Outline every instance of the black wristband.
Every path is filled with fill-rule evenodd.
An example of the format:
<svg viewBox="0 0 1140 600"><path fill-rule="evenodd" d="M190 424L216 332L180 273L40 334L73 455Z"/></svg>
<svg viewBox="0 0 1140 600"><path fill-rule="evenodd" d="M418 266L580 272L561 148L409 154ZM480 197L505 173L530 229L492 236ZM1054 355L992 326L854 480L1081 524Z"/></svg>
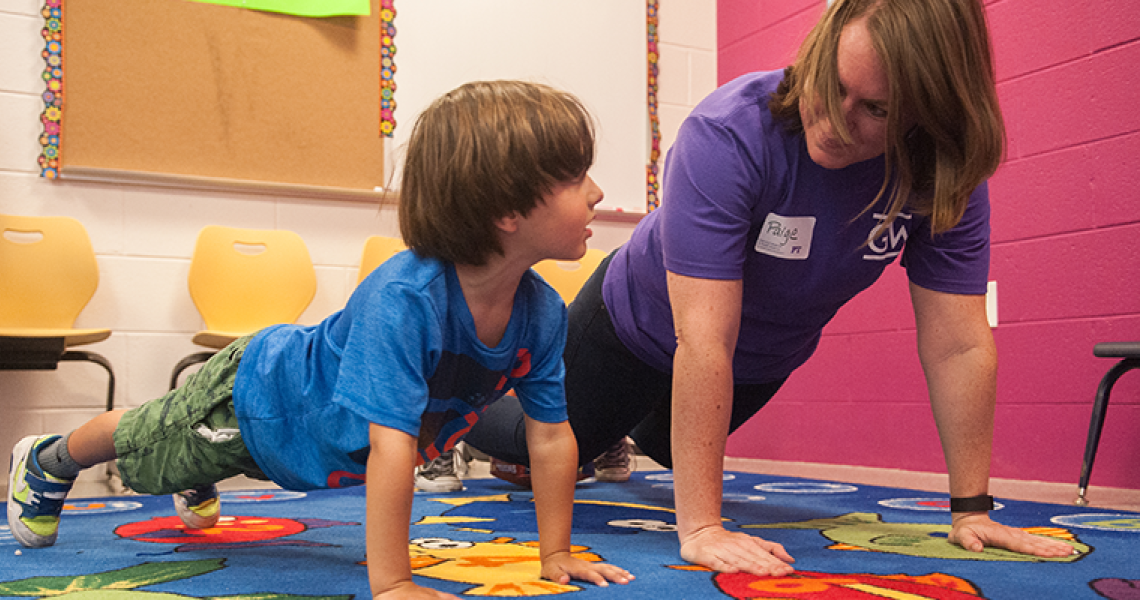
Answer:
<svg viewBox="0 0 1140 600"><path fill-rule="evenodd" d="M950 508L951 512L976 512L989 511L994 509L994 503L992 495L980 495L972 497L960 498L950 497Z"/></svg>

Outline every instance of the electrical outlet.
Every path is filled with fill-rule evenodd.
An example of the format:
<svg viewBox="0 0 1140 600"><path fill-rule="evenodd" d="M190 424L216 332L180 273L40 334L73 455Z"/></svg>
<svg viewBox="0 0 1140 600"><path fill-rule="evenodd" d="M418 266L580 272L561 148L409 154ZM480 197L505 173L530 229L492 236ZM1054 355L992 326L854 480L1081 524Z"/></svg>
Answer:
<svg viewBox="0 0 1140 600"><path fill-rule="evenodd" d="M996 328L998 324L997 293L997 281L989 281L987 285L986 302L986 311L988 324L992 328Z"/></svg>

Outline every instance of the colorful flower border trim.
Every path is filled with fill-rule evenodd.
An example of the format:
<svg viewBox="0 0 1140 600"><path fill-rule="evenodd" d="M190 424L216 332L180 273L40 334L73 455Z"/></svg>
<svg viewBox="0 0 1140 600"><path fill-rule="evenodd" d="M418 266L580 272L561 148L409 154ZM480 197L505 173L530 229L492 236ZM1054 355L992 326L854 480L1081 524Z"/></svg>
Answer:
<svg viewBox="0 0 1140 600"><path fill-rule="evenodd" d="M63 45L62 41L63 23L63 13L62 0L46 0L42 12L46 24L41 32L45 45L42 55L45 62L45 68L42 76L45 82L45 90L42 96L45 108L41 115L43 130L39 140L41 150L38 160L42 177L55 179L59 174L60 139L63 97Z"/></svg>
<svg viewBox="0 0 1140 600"><path fill-rule="evenodd" d="M658 161L660 153L660 127L657 96L658 86L657 78L658 74L658 36L657 32L658 18L658 0L647 0L648 72L647 100L649 121L651 130L651 148L649 162L647 166L647 212L651 212L660 206Z"/></svg>
<svg viewBox="0 0 1140 600"><path fill-rule="evenodd" d="M396 29L393 23L396 13L394 6L394 0L381 0L380 21L380 49L381 53L380 62L380 135L387 137L393 137L396 124L394 116L396 106L395 97L396 85L394 77L396 70L395 58L396 50L394 40Z"/></svg>

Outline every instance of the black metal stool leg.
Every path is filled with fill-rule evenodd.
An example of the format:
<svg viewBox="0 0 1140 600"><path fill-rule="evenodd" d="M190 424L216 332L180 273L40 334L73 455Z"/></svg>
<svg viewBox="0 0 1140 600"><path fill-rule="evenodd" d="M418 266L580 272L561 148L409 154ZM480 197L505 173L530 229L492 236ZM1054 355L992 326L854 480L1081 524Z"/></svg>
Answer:
<svg viewBox="0 0 1140 600"><path fill-rule="evenodd" d="M1078 487L1078 497L1073 503L1080 506L1088 505L1086 493L1101 434L1112 389L1118 379L1126 372L1133 369L1140 368L1140 359L1129 358L1120 361L1109 370L1099 384L1094 403Z"/></svg>
<svg viewBox="0 0 1140 600"><path fill-rule="evenodd" d="M205 351L192 354L182 359L173 370L170 382L170 390L174 390L177 386L179 377L182 371L195 364L205 362L215 355L217 351Z"/></svg>
<svg viewBox="0 0 1140 600"><path fill-rule="evenodd" d="M85 361L94 363L103 367L107 372L109 378L108 383L106 403L106 411L111 412L114 408L114 397L116 380L109 360L97 353L89 351L77 350L69 350L60 355L60 361ZM114 467L115 463L112 461L107 463L106 468L106 472L108 479L113 481L118 473Z"/></svg>
<svg viewBox="0 0 1140 600"><path fill-rule="evenodd" d="M103 356L94 352L77 350L70 350L63 353L59 360L62 361L88 361L102 366L107 372L109 378L106 402L106 410L110 411L114 409L115 377L110 362Z"/></svg>

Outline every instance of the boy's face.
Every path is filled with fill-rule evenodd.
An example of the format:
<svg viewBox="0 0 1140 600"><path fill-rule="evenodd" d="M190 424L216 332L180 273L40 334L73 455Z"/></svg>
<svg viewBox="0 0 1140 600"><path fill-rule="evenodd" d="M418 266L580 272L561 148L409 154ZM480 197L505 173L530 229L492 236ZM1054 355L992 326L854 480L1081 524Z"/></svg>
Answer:
<svg viewBox="0 0 1140 600"><path fill-rule="evenodd" d="M578 179L558 184L530 212L522 221L528 229L528 237L536 252L544 257L559 260L578 260L586 253L588 239L593 234L588 226L594 217L594 207L603 199L603 192L588 174Z"/></svg>

